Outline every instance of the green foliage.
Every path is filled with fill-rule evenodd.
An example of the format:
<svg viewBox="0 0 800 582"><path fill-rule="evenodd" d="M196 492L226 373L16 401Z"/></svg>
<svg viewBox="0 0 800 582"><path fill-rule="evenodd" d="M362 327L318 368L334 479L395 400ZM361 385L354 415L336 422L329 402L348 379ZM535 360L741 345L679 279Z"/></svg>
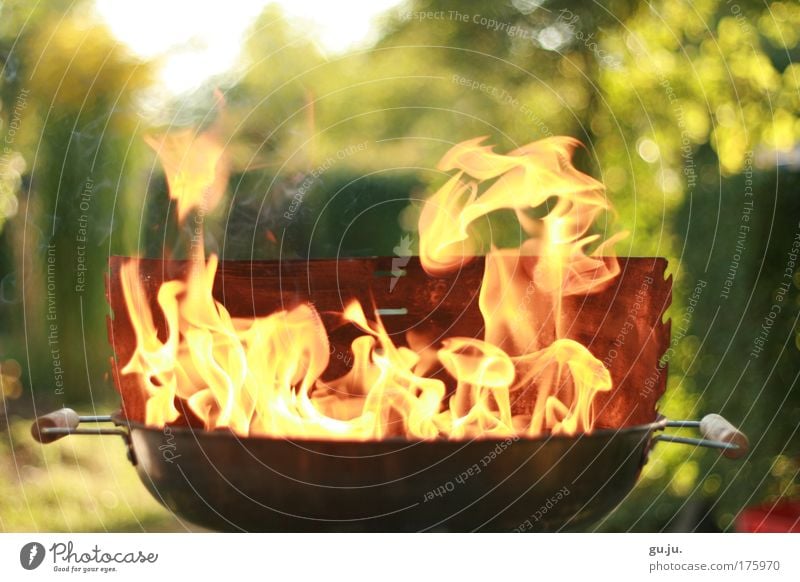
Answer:
<svg viewBox="0 0 800 582"><path fill-rule="evenodd" d="M0 445L0 532L165 531L179 531L191 527L178 521L154 500L140 482L132 465L127 461L124 442L118 437L69 438L43 447L30 438L30 421L16 418L3 434Z"/></svg>
<svg viewBox="0 0 800 582"><path fill-rule="evenodd" d="M124 214L140 196L129 180L142 152L133 107L135 93L150 82L149 65L134 61L99 22L88 17L86 3L55 2L30 8L26 2L5 2L2 7L5 15L0 47L4 55L4 76L0 81L0 100L5 104L23 104L6 112L4 144L14 149L10 155L18 162L0 165L0 182L7 185L9 171L15 188L16 220L6 226L0 264L3 268L4 293L1 318L11 325L0 338L3 357L25 362L31 389L54 404L86 400L94 389L102 395L109 392L108 361L112 351L93 339L106 335L104 288L106 262L114 237L118 248L130 248L135 222L114 220L114 213Z"/></svg>

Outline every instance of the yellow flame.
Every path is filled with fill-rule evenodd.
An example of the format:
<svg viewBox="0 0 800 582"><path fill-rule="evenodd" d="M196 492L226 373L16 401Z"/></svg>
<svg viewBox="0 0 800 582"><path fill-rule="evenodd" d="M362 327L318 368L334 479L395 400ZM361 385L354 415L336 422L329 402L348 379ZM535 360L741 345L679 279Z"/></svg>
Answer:
<svg viewBox="0 0 800 582"><path fill-rule="evenodd" d="M378 317L372 322L357 301L350 302L340 316L363 334L351 342L352 368L338 380L322 381L331 354L327 332L318 313L309 303L258 318L233 318L212 293L218 260L195 261L186 281L167 281L156 297L166 324L165 340L160 340L134 260L123 266L121 281L137 344L134 355L122 371L138 377L147 398L146 423L159 427L179 419L178 401L209 430L225 429L241 435L365 440L401 436L418 439L496 437L587 432L594 428L593 403L596 393L612 389L609 371L582 345L566 337L561 320L562 298L601 290L620 272L616 259L606 255L618 237L612 237L587 255L587 247L599 238L588 231L599 213L610 208L601 183L575 169L570 160L578 141L560 136L529 144L506 155L496 154L479 139L459 144L444 156L439 168L456 174L426 202L420 217L420 256L425 270L438 275L460 268L478 251L469 233L471 223L498 209L513 209L528 237L519 249L490 249L479 299L486 330L484 339L457 337L445 339L433 357L417 338L409 336L409 347L395 345ZM219 149L191 151L197 155L199 173L171 173L170 187L182 188L176 196L187 212L216 175ZM444 381L425 376L437 361L455 381L455 390L449 395ZM515 413L514 401L525 393L534 393L532 405ZM532 218L530 211L550 204L542 218Z"/></svg>
<svg viewBox="0 0 800 582"><path fill-rule="evenodd" d="M176 201L179 222L183 223L189 213L196 209L203 213L209 212L217 206L225 192L229 174L229 163L223 146L212 131L198 133L190 129L186 129L165 134L159 137L151 136L145 137L145 141L157 154L165 171L170 197Z"/></svg>

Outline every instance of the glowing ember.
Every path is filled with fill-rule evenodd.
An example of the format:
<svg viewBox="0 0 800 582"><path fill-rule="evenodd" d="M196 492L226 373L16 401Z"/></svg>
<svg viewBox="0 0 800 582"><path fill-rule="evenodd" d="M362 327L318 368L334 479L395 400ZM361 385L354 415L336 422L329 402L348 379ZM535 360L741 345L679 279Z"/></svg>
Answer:
<svg viewBox="0 0 800 582"><path fill-rule="evenodd" d="M351 344L353 366L345 376L331 381L322 381L331 353L327 331L310 303L256 318L233 318L212 294L217 258L194 260L187 279L165 282L157 298L168 329L164 341L159 338L140 280L137 261L129 261L122 269L124 297L136 338L136 351L121 373L135 375L146 395L146 424L160 427L179 419L183 407L210 429L228 429L239 435L363 440L400 436L417 439L495 437L514 435L571 434L592 431L594 395L613 388L608 370L584 346L567 337L562 323L562 298L571 295L584 295L604 290L620 271L610 248L619 237L611 237L590 253L586 248L600 238L587 233L599 213L609 209L602 184L577 170L570 162L577 140L561 137L538 141L502 156L475 139L455 146L444 157L439 168L457 173L425 203L420 219L420 260L427 272L437 275L457 270L480 252L469 232L473 222L499 209L514 210L527 237L519 249L489 249L479 301L486 331L484 339L453 337L443 340L435 356L394 344L379 318L371 320L357 301L350 302L340 317L362 333ZM222 150L210 137L199 140L176 139L181 159L193 162L176 172L174 156L162 154L171 188L177 188L180 220L212 190L211 206L218 201ZM524 392L536 394L528 414L512 414L512 402ZM438 363L455 381L455 390L449 394L443 380L425 376ZM532 301L549 309L527 310ZM409 347L421 343L409 336Z"/></svg>

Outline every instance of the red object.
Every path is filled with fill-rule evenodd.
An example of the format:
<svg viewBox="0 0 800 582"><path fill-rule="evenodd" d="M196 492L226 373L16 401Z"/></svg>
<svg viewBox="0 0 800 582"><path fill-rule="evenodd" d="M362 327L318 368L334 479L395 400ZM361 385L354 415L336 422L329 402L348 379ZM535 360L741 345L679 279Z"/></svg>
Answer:
<svg viewBox="0 0 800 582"><path fill-rule="evenodd" d="M386 275L392 273L395 256L347 259L319 259L304 261L220 261L215 277L214 297L224 305L233 317L252 317L295 306L302 301L312 301L328 328L332 344L338 353L350 353L350 342L361 332L352 326L341 328L339 315L350 299L358 299L368 312L371 306L406 308L407 314L384 319L386 329L398 345L406 345L406 330L413 330L432 344L444 337L484 337L484 321L478 305L484 271L484 258L477 258L454 273L435 277L424 271L417 257L410 257L394 288ZM619 428L646 424L657 420L657 402L666 389L667 369L658 364L670 344L670 321L664 322L664 313L671 302L672 276L665 278L667 260L655 257L619 257L620 273L606 289L595 294L567 296L563 301L560 324L568 337L581 343L610 368L614 390L596 395L595 406L597 428ZM120 375L119 367L130 361L136 342L124 298L120 274L122 265L131 260L139 261L139 275L157 327L165 334L163 314L157 303L158 290L165 280L186 277L190 261L130 258L113 256L109 260L107 295L114 316L108 319L109 338L115 354L112 370L126 418L142 423L145 419L144 395L135 375ZM529 304L532 320L543 330L554 328L552 305L533 296ZM516 277L533 271L537 257L527 256L520 259L521 268L514 272ZM331 379L347 372L343 359L332 360L327 373ZM519 395L513 413L529 412L532 400ZM436 376L451 390L455 387L442 367Z"/></svg>
<svg viewBox="0 0 800 582"><path fill-rule="evenodd" d="M736 525L739 532L756 533L800 533L800 501L788 500L783 500L772 503L767 503L745 509L738 517Z"/></svg>

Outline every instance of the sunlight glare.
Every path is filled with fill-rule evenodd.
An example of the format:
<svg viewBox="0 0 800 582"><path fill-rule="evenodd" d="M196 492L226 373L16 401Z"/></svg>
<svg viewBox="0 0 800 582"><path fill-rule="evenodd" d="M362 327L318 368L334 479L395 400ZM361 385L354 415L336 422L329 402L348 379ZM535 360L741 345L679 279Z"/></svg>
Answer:
<svg viewBox="0 0 800 582"><path fill-rule="evenodd" d="M249 28L267 5L278 4L289 21L299 33L311 37L323 52L328 56L369 44L377 39L376 17L399 4L401 0L344 0L335 4L309 0L238 0L234 2L218 3L187 0L95 0L96 11L114 35L138 57L147 60L158 60L161 64L159 83L168 93L177 94L195 89L208 79L231 70L237 63Z"/></svg>

